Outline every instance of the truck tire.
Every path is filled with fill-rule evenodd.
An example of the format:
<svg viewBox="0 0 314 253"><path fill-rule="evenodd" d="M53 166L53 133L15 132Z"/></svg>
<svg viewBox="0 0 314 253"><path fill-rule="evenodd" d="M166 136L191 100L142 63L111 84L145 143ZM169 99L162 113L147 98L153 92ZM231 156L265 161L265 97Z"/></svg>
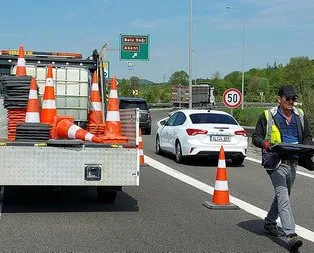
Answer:
<svg viewBox="0 0 314 253"><path fill-rule="evenodd" d="M151 135L151 127L147 127L145 130L145 135Z"/></svg>
<svg viewBox="0 0 314 253"><path fill-rule="evenodd" d="M230 159L232 160L232 164L236 166L239 166L243 164L245 158L243 157L239 157L235 158Z"/></svg>
<svg viewBox="0 0 314 253"><path fill-rule="evenodd" d="M98 199L104 203L114 203L117 195L117 193L119 190L120 189L121 191L121 187L114 187L98 186L97 189L97 193Z"/></svg>

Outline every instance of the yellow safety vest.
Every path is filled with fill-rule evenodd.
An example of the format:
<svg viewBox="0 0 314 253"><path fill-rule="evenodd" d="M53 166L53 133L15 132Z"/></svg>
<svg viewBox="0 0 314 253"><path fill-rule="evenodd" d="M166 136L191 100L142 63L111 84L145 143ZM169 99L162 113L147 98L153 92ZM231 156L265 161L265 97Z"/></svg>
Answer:
<svg viewBox="0 0 314 253"><path fill-rule="evenodd" d="M277 144L282 142L281 138L281 134L279 129L274 122L274 118L273 117L276 113L277 112L277 108L273 108L271 109L265 110L264 112L267 122L265 139L269 141L270 141L271 144ZM299 108L295 108L297 116L298 115L299 115L301 123L302 129L304 128L304 114L303 110Z"/></svg>

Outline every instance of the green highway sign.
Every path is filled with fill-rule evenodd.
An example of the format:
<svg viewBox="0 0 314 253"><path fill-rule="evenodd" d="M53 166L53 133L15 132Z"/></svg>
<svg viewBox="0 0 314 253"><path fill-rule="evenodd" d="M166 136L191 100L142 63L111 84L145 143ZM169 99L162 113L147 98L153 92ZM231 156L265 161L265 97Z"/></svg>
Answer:
<svg viewBox="0 0 314 253"><path fill-rule="evenodd" d="M120 60L136 61L139 60L149 60L149 35L132 35L120 34Z"/></svg>

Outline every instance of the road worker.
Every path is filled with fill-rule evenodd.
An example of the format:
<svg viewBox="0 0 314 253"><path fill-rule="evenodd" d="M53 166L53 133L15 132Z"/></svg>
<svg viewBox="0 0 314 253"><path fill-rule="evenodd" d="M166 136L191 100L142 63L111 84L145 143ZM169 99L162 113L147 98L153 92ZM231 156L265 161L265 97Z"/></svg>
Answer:
<svg viewBox="0 0 314 253"><path fill-rule="evenodd" d="M298 97L292 85L283 85L278 91L277 101L279 105L273 108L264 111L260 116L257 122L255 130L252 136L252 141L254 145L262 149L262 163L270 177L273 186L275 191L275 196L269 211L264 221L264 229L270 234L277 237L279 233L276 221L279 216L282 225L282 229L285 234L290 251L296 251L301 247L303 243L299 236L295 233L295 222L290 202L290 196L292 187L296 177L296 173L299 157L293 154L281 155L272 151L272 145L280 143L297 144L307 144L312 145L312 136L310 132L309 123L307 118L302 109L293 106Z"/></svg>

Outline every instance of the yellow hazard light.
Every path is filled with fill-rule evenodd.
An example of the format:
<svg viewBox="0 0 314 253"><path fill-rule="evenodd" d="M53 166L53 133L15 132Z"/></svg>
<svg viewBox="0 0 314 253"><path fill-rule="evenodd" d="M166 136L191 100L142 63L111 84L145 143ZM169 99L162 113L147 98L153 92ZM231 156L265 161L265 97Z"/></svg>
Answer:
<svg viewBox="0 0 314 253"><path fill-rule="evenodd" d="M69 58L82 59L82 54L69 52L48 52L30 51L24 51L24 55L27 56L35 56L48 57L52 57ZM1 50L0 53L0 55L15 55L17 56L19 52L19 50Z"/></svg>

